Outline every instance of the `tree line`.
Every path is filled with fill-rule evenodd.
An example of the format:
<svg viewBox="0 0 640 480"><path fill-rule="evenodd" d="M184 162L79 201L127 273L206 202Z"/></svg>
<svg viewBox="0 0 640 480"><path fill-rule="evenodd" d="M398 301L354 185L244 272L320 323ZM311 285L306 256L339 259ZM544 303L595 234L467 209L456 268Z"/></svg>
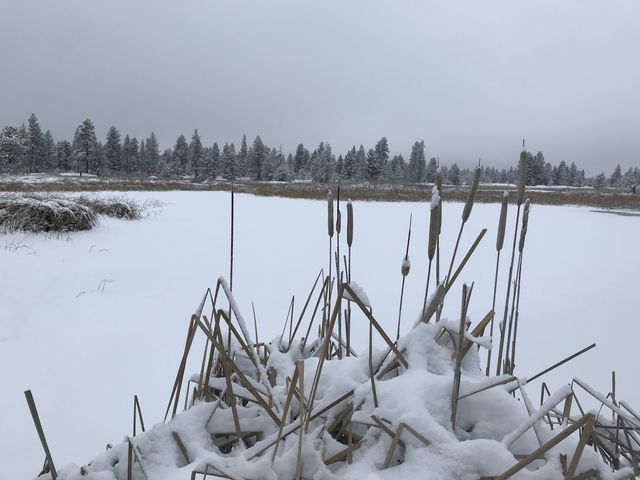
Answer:
<svg viewBox="0 0 640 480"><path fill-rule="evenodd" d="M127 176L171 178L192 178L196 180L223 178L228 180L241 178L263 181L311 180L317 182L430 183L439 168L447 184L456 185L470 183L472 169L459 167L457 163L442 166L436 157L427 158L424 141L416 141L412 146L407 160L401 154L391 155L387 140L384 136L371 148L354 146L346 152L335 155L330 144L323 141L312 151L300 143L294 151L285 156L281 148L268 147L258 135L249 146L245 135L238 146L228 142L221 147L217 142L210 146L204 146L197 129L188 140L183 134L179 135L172 147L160 152L159 142L153 132L146 138L138 139L127 134L123 137L115 126L109 127L104 142L98 140L93 122L89 119L84 120L75 130L72 141L64 140L55 141L49 129L43 132L36 115L32 114L25 125L4 127L0 132L0 173L11 174L50 172L72 172L110 176ZM574 163L553 165L545 160L542 152L528 153L528 185L603 186L624 187L640 183L640 169L631 167L624 174L619 164L608 177L603 172L589 179ZM517 167L497 169L491 166L482 166L482 183L517 183Z"/></svg>

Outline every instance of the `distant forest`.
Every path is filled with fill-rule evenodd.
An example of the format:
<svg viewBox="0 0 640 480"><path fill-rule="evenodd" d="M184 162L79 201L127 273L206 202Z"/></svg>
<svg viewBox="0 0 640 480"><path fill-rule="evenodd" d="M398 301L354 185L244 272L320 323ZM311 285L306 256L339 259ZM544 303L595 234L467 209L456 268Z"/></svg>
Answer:
<svg viewBox="0 0 640 480"><path fill-rule="evenodd" d="M268 181L310 180L320 182L423 183L433 182L435 172L440 168L446 183L453 185L465 184L470 181L473 172L468 168L460 168L456 163L440 166L437 157L427 158L424 140L413 143L408 160L401 155L391 156L387 138L381 138L373 148L366 149L362 144L336 156L329 143L323 142L311 151L301 143L293 153L284 154L281 149L269 147L257 136L249 146L245 135L237 148L234 143L203 145L196 129L189 140L181 133L173 147L160 152L159 143L153 132L145 139L121 135L115 126L109 127L104 143L98 139L93 122L87 118L76 128L72 141L64 140L55 141L49 130L43 131L35 114L31 114L26 125L4 127L0 132L0 173L9 174L76 172L118 177L192 178L197 181L217 178ZM597 188L608 186L623 188L640 183L640 170L632 167L623 173L619 164L608 177L604 172L590 178L572 162L569 166L562 160L557 166L547 162L542 152L528 153L528 185L593 186ZM514 161L514 167L499 169L482 164L482 183L516 183L517 169Z"/></svg>

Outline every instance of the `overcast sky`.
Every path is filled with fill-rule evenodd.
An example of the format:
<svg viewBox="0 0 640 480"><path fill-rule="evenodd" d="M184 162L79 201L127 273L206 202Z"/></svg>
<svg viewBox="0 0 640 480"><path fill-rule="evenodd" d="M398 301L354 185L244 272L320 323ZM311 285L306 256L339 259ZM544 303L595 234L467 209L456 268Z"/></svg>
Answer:
<svg viewBox="0 0 640 480"><path fill-rule="evenodd" d="M515 164L524 136L531 151L543 151L548 162L574 161L589 173L608 172L619 162L624 167L640 166L640 0L457 1L291 0L285 1L151 0L0 0L0 125L21 123L34 111L56 138L68 138L84 117L94 119L100 139L112 123L123 133L141 137L155 131L163 147L172 145L180 132L189 137L196 127L206 143L236 141L245 133L251 141L259 133L266 143L290 151L301 141L311 148L323 140L330 142L337 154L353 144L369 146L385 135L393 152L406 154L414 140L425 139L428 156L440 156L441 162L471 165L481 156L484 163L502 166Z"/></svg>

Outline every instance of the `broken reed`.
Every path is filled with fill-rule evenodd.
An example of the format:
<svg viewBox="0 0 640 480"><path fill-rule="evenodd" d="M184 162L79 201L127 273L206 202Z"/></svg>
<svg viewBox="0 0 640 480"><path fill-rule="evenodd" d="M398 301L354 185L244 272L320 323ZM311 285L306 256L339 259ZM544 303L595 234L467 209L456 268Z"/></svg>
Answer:
<svg viewBox="0 0 640 480"><path fill-rule="evenodd" d="M506 190L503 195L496 239L496 251L497 251L493 293L492 300L492 311L495 311L495 306L497 290L497 285L501 251L503 247L505 235L509 194ZM490 367L491 363L492 349L489 349L487 356L486 375L490 376ZM494 324L495 315L491 317L490 328L490 337L493 338Z"/></svg>
<svg viewBox="0 0 640 480"><path fill-rule="evenodd" d="M509 297L511 289L511 284L513 276L513 268L517 238L521 206L524 199L525 189L527 177L527 154L523 147L521 152L518 166L519 170L517 196L517 209L512 248L510 265L507 284L507 288L503 318L502 322L499 324L500 340L498 356L496 368L496 375L500 375L502 371L506 373L506 369L502 362L505 338L505 331L507 320L509 304Z"/></svg>

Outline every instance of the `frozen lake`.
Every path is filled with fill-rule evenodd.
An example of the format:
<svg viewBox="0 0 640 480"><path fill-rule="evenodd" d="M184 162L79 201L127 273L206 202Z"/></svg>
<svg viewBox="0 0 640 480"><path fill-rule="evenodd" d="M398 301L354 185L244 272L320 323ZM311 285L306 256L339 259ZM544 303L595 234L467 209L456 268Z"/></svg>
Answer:
<svg viewBox="0 0 640 480"><path fill-rule="evenodd" d="M127 194L135 199L156 199L166 203L160 214L136 223L103 218L99 228L58 240L33 235L22 240L25 247L14 251L0 248L0 377L4 389L0 401L0 451L3 457L1 479L30 478L37 474L44 458L22 391L32 389L56 465L87 462L110 444L130 434L133 393L139 395L146 424L161 422L183 347L189 319L205 291L221 275L228 276L229 195L222 192L139 192ZM638 292L640 217L596 214L587 208L533 206L524 258L516 374L527 377L595 341L598 347L529 386L531 396L538 399L541 380L555 388L577 375L605 393L610 389L611 369L617 371L617 397L638 408L640 399L634 355L638 336ZM298 313L320 268L328 266L326 202L237 195L234 291L243 315L251 319L251 300L255 304L261 340L280 335L291 297L295 294ZM375 317L394 336L401 282L400 267L404 253L409 215L413 213L410 274L407 278L403 316L404 331L414 322L422 304L426 274L428 205L415 203L356 203L352 272L371 300ZM475 283L469 314L475 324L490 309L495 261L495 237L500 205L477 204L465 229L458 260L484 226L489 230L449 297L444 317L458 316L461 282ZM442 248L446 270L459 226L462 204L444 204ZM501 318L513 225L507 227L496 312ZM367 328L353 327L356 349L365 346ZM21 235L0 236L0 247L8 244ZM508 215L513 223L516 211L512 206Z"/></svg>

